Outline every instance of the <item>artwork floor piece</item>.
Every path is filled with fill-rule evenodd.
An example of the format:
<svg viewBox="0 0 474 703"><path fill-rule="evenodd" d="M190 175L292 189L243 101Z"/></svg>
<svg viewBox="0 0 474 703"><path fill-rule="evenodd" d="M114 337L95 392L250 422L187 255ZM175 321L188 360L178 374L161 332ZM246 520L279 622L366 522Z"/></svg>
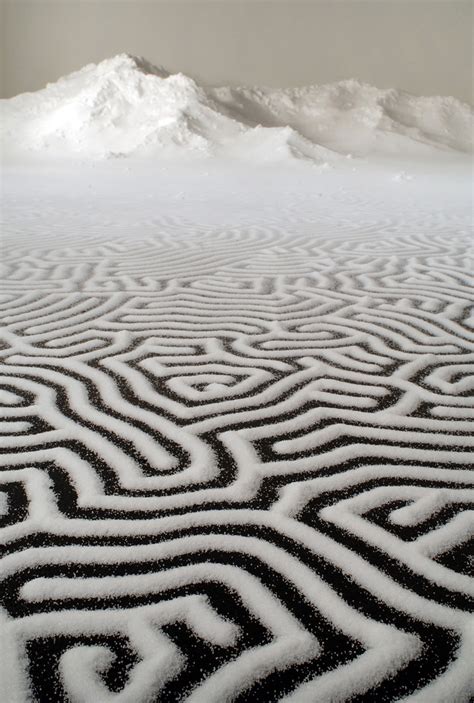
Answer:
<svg viewBox="0 0 474 703"><path fill-rule="evenodd" d="M472 563L474 318L472 312L470 160L445 149L422 159L342 159L329 167L307 160L254 166L213 159L185 162L131 158L100 161L11 163L3 180L3 270L0 294L0 475L1 601L0 606L2 700L9 703L32 701L245 703L365 701L467 702L472 694Z"/></svg>

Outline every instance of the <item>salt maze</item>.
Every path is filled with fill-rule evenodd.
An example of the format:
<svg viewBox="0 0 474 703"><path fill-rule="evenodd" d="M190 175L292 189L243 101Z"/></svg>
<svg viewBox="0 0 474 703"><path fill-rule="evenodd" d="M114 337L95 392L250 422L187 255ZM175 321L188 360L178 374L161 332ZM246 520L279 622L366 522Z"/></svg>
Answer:
<svg viewBox="0 0 474 703"><path fill-rule="evenodd" d="M472 692L472 532L473 360L474 338L468 233L462 216L443 222L425 212L419 220L367 218L362 228L343 216L337 223L300 218L297 226L267 214L266 221L214 229L168 215L128 232L113 218L78 235L73 226L55 225L46 208L41 237L34 217L12 228L5 246L0 304L1 560L4 701L142 702L165 701L215 702L468 701Z"/></svg>

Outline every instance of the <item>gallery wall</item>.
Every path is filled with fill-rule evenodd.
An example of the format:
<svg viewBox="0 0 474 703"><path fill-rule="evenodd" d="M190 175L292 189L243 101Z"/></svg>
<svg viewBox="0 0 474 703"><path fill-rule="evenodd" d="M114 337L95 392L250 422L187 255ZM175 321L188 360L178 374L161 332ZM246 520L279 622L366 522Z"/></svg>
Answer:
<svg viewBox="0 0 474 703"><path fill-rule="evenodd" d="M466 0L81 0L1 0L2 97L7 97L40 87L84 65L123 52L140 55L175 72L184 72L207 84L264 84L272 86L288 86L328 82L353 77L384 87L400 87L418 94L450 94L470 102L472 94L472 2Z"/></svg>

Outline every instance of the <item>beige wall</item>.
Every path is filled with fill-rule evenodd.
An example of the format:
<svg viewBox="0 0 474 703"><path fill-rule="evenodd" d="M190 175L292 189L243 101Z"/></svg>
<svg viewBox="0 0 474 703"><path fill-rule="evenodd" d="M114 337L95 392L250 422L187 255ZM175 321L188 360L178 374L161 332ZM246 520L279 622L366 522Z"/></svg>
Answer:
<svg viewBox="0 0 474 703"><path fill-rule="evenodd" d="M397 86L419 94L451 94L466 100L472 100L472 2L468 0L87 0L1 0L2 96L9 96L28 90L34 90L83 65L122 52L138 54L173 71L182 71L206 83L240 83L285 86L325 82L354 77L385 87Z"/></svg>

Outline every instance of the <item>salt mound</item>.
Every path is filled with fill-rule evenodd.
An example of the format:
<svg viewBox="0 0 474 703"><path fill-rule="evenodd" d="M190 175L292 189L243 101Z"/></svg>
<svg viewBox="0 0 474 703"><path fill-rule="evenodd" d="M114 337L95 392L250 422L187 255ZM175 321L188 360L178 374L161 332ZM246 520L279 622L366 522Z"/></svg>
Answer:
<svg viewBox="0 0 474 703"><path fill-rule="evenodd" d="M417 151L425 145L450 148L461 151L469 151L472 143L472 108L452 97L417 97L395 89L384 90L353 80L348 80L326 85L277 90L246 88L219 88L212 91L213 98L229 106L234 116L239 116L245 121L250 113L266 126L289 125L307 139L339 152L363 155L374 152L381 153L401 153Z"/></svg>
<svg viewBox="0 0 474 703"><path fill-rule="evenodd" d="M0 101L2 113L2 145L6 153L32 151L54 155L79 155L87 157L105 157L134 154L150 155L211 154L264 161L293 158L308 158L322 162L337 159L341 153L366 154L411 153L436 148L470 150L472 109L455 99L447 97L418 98L396 90L383 90L353 81L303 88L274 90L263 88L202 88L184 74L172 75L140 58L120 55L96 64L91 64L34 93L23 94L9 100Z"/></svg>

